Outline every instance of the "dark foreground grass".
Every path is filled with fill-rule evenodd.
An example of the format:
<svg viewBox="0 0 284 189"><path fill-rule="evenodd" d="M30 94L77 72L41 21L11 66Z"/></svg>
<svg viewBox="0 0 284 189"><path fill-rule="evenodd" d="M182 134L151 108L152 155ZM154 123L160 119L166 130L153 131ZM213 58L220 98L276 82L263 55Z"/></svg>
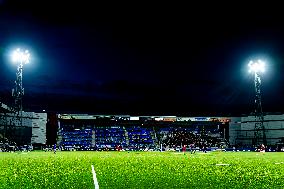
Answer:
<svg viewBox="0 0 284 189"><path fill-rule="evenodd" d="M158 152L59 152L56 155L51 152L31 152L29 153L0 153L0 188L31 188L35 189L40 188L74 188L79 189L90 188L94 188L91 170L91 165L94 165L100 188L194 188L279 188L284 188L284 162L284 153L264 153L266 154L251 152L215 152L204 154L202 153L190 154ZM217 166L216 164L230 164Z"/></svg>

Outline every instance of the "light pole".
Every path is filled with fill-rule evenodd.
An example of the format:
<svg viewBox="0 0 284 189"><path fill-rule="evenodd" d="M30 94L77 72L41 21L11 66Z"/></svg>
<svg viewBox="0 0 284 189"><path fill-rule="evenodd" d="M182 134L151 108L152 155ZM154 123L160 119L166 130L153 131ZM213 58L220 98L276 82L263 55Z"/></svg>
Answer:
<svg viewBox="0 0 284 189"><path fill-rule="evenodd" d="M260 91L261 84L261 80L260 73L263 73L265 70L265 64L262 60L258 60L256 61L250 61L248 65L249 67L249 72L252 73L250 72L254 73L255 94L255 124L254 135L254 139L253 143L256 145L260 145L260 141L262 140L262 142L266 147L267 143L266 138L264 125L263 124L264 118L262 110L261 99L261 89Z"/></svg>
<svg viewBox="0 0 284 189"><path fill-rule="evenodd" d="M22 82L23 78L23 65L29 63L30 54L29 54L28 50L22 51L22 50L18 48L18 49L14 51L12 58L12 61L18 63L18 65L16 75L15 87L16 88L12 89L12 95L15 99L15 110L18 111L22 112L23 109L22 104L22 98L24 94L24 90Z"/></svg>

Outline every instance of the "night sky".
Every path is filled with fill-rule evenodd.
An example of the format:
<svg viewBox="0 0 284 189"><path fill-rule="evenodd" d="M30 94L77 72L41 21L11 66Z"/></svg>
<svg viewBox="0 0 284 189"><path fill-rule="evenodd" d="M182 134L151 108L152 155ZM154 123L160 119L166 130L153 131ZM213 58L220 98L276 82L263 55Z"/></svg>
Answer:
<svg viewBox="0 0 284 189"><path fill-rule="evenodd" d="M263 108L264 112L284 112L284 82L282 73L284 69L284 20L281 11L264 6L266 10L257 7L247 8L243 5L225 5L161 4L108 4L102 5L89 3L82 5L80 1L68 2L59 4L52 1L2 1L0 3L0 51L1 55L0 70L0 100L5 103L12 104L11 90L14 83L17 66L11 63L10 55L14 48L19 47L30 50L32 58L30 63L24 66L23 84L25 89L24 104L24 111L42 111L64 113L124 114L137 115L171 115L192 116L221 115L225 116L247 114L254 110L254 86L253 75L249 74L247 64L250 59L263 59L266 63L266 71L262 76Z"/></svg>

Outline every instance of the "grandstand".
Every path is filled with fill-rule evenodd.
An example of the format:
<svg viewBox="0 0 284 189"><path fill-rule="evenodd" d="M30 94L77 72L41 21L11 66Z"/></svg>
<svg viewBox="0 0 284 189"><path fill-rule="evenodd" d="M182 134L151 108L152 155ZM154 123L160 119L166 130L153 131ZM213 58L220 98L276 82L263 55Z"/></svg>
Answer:
<svg viewBox="0 0 284 189"><path fill-rule="evenodd" d="M201 117L197 118L168 116L145 116L135 117L127 115L118 116L114 115L89 115L67 114L58 114L58 138L57 143L63 150L115 150L117 146L122 146L122 148L130 150L137 150L156 149L162 146L179 147L193 143L199 146L206 144L213 147L220 147L221 143L228 144L229 138L229 118L213 118Z"/></svg>
<svg viewBox="0 0 284 189"><path fill-rule="evenodd" d="M153 140L151 135L153 132L151 129L141 128L139 120L133 121L132 122L113 116L107 116L69 115L58 115L59 121L58 137L57 144L64 149L89 149L93 150L96 149L101 150L106 149L113 150L119 145L125 148L133 148L153 144Z"/></svg>
<svg viewBox="0 0 284 189"><path fill-rule="evenodd" d="M253 144L254 136L254 116L232 117L188 117L166 116L141 116L119 115L99 115L77 114L53 114L29 112L23 112L23 124L21 127L16 113L12 112L8 107L1 103L0 124L0 135L3 144L3 139L14 142L18 145L32 144L37 145L52 145L56 143L63 150L115 150L119 146L126 150L156 150L173 148L178 149L185 145L195 144L195 147L200 148L204 145L214 148L239 147L244 146L254 148ZM283 114L275 115L267 115L264 116L264 122L268 145L269 146L283 145L284 127L284 121Z"/></svg>

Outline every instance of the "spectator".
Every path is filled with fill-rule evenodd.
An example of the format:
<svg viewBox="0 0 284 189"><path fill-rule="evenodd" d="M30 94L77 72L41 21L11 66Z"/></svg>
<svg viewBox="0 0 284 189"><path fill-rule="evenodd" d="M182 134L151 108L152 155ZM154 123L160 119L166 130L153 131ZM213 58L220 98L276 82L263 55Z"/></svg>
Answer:
<svg viewBox="0 0 284 189"><path fill-rule="evenodd" d="M186 145L183 145L182 150L182 151L185 155L186 149Z"/></svg>
<svg viewBox="0 0 284 189"><path fill-rule="evenodd" d="M191 145L190 143L190 148L191 154L196 152L195 148L194 144L195 145L193 142Z"/></svg>
<svg viewBox="0 0 284 189"><path fill-rule="evenodd" d="M55 143L53 147L54 153L55 155L56 153L56 145Z"/></svg>

